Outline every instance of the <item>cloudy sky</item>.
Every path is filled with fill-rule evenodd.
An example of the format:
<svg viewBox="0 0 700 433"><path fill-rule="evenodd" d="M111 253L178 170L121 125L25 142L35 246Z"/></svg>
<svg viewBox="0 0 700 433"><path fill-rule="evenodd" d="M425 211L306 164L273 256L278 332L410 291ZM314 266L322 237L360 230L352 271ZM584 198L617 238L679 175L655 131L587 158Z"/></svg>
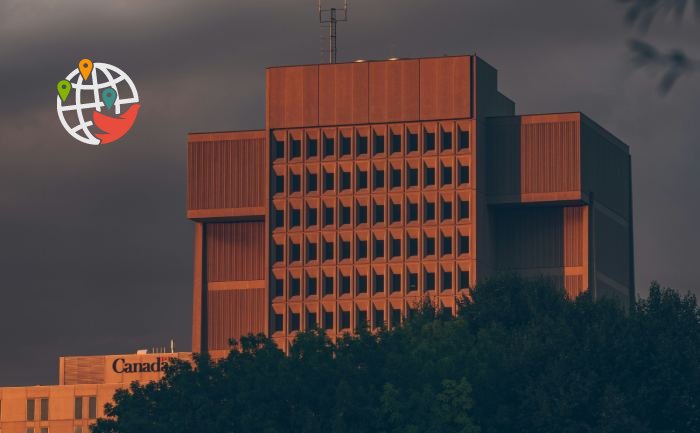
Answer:
<svg viewBox="0 0 700 433"><path fill-rule="evenodd" d="M59 355L131 352L139 348L166 345L174 337L176 349L190 350L192 226L185 218L185 133L194 131L264 128L264 66L318 62L319 33L314 0L186 1L1 0L0 5L0 347L0 386L57 383ZM651 279L686 291L698 287L700 235L694 220L699 215L700 157L700 74L683 78L665 98L656 91L658 76L630 65L625 41L636 34L623 24L624 7L614 0L351 0L350 22L339 25L339 60L477 53L500 70L500 89L517 102L517 113L583 111L630 145L633 161L637 284L643 296ZM134 129L116 144L95 147L75 142L62 128L55 113L55 85L84 57L120 66L135 80L143 105ZM658 22L649 36L662 47L684 47L700 58L692 42L700 39L700 24L688 19L685 23Z"/></svg>

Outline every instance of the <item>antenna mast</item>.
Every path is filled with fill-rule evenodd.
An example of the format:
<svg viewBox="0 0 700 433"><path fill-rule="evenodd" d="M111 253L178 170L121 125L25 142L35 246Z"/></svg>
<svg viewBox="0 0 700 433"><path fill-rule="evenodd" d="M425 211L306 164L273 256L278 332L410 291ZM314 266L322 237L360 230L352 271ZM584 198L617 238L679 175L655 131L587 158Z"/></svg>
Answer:
<svg viewBox="0 0 700 433"><path fill-rule="evenodd" d="M318 0L319 21L321 25L321 63L336 63L337 54L336 35L336 27L338 22L346 22L348 19L348 0L344 0L343 9L338 9L333 7L329 8L324 8L325 0ZM325 36L323 34L327 32Z"/></svg>

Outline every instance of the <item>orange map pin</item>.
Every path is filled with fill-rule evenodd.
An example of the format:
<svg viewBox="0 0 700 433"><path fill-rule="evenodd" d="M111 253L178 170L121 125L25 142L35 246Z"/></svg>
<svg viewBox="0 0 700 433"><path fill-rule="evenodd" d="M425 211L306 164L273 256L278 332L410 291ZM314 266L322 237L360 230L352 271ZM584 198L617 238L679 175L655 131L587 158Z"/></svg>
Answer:
<svg viewBox="0 0 700 433"><path fill-rule="evenodd" d="M93 68L93 64L91 60L87 59L83 59L79 62L78 67L79 69L83 79L85 81L87 80L91 73Z"/></svg>

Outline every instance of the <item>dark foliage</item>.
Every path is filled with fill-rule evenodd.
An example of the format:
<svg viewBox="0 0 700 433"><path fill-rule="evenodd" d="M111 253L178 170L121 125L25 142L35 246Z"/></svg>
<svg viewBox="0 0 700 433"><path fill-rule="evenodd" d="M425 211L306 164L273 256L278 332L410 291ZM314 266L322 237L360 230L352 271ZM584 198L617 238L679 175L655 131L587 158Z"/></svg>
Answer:
<svg viewBox="0 0 700 433"><path fill-rule="evenodd" d="M94 433L227 432L504 432L700 432L700 314L695 298L653 285L648 299L639 301L630 312L621 311L613 302L593 302L586 294L573 302L542 281L528 281L512 276L487 281L474 290L470 299L463 301L457 319L440 316L428 303L400 328L373 334L363 331L356 337L346 337L333 344L321 331L299 334L289 356L285 356L264 336L248 336L235 346L226 359L213 363L207 356L196 357L195 368L186 362L172 365L160 382L133 386L115 395L115 404L106 406L109 419L99 420Z"/></svg>

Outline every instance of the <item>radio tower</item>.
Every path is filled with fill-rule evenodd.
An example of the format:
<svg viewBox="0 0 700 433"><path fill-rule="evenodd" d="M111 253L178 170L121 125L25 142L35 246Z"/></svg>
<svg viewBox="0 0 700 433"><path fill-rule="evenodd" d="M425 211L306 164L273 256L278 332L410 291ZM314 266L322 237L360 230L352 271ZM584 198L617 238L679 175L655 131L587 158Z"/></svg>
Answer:
<svg viewBox="0 0 700 433"><path fill-rule="evenodd" d="M342 9L338 9L333 7L329 8L324 8L325 0L318 0L319 21L321 24L321 63L336 63L337 54L336 37L336 27L338 22L346 22L348 17L347 14L348 9L347 0L344 0Z"/></svg>

